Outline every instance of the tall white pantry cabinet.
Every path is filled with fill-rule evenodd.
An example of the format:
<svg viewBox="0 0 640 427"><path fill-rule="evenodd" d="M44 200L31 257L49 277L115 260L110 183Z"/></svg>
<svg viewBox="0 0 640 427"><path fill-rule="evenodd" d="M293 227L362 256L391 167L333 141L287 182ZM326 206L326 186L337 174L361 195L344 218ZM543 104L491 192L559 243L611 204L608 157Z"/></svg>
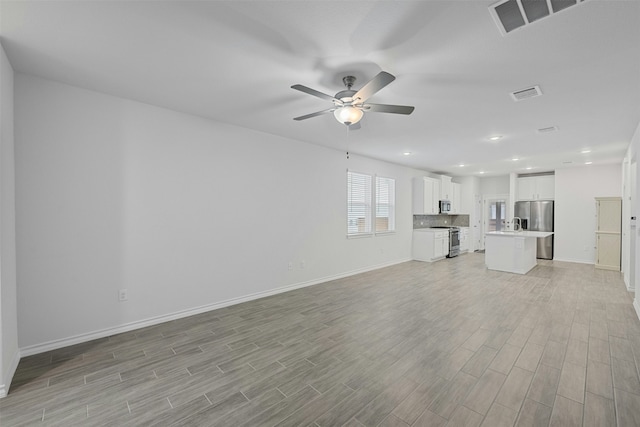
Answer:
<svg viewBox="0 0 640 427"><path fill-rule="evenodd" d="M621 215L622 201L620 197L600 197L596 199L596 258L595 267L601 269L613 270L620 271L621 245Z"/></svg>

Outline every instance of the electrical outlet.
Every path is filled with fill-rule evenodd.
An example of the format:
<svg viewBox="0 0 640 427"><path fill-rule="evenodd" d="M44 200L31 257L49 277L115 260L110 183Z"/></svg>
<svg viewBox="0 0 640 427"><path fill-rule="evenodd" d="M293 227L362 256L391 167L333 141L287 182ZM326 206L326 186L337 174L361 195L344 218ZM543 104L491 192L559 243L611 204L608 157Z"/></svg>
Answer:
<svg viewBox="0 0 640 427"><path fill-rule="evenodd" d="M293 262L290 261L288 264L288 270L291 271L293 270Z"/></svg>
<svg viewBox="0 0 640 427"><path fill-rule="evenodd" d="M118 299L120 302L127 301L128 299L128 290L126 289L120 289L118 293Z"/></svg>

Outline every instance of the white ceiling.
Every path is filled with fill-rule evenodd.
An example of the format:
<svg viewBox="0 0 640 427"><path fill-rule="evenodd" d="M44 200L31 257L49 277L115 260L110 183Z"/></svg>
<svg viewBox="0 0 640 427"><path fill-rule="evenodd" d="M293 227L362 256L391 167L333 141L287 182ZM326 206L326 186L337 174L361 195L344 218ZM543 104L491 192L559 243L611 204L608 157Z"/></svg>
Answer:
<svg viewBox="0 0 640 427"><path fill-rule="evenodd" d="M502 36L488 11L494 0L446 1L16 1L1 0L0 38L14 70L298 140L332 147L409 166L456 175L538 172L579 165L620 162L640 118L640 1L588 0ZM416 106L411 116L367 112L360 130L349 132L329 114L296 123L291 118L331 107L330 103L289 88L293 84L302 84L332 95L343 89L341 78L349 73L357 76L356 90L382 69L398 78L371 98L371 102ZM545 95L517 103L509 97L510 92L538 84ZM542 135L537 129L556 125L559 131ZM487 140L492 135L503 135L497 143Z"/></svg>

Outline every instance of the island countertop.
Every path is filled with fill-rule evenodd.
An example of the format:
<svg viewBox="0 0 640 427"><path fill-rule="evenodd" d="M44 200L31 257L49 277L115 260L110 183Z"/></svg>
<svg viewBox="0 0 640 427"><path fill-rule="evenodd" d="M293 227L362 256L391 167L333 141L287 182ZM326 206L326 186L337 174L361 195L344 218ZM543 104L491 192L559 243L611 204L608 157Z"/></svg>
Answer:
<svg viewBox="0 0 640 427"><path fill-rule="evenodd" d="M554 232L550 232L532 231L527 230L523 231L496 231L486 232L485 235L497 236L512 237L537 237L535 238L543 237L547 237L554 234Z"/></svg>
<svg viewBox="0 0 640 427"><path fill-rule="evenodd" d="M553 232L528 231L497 231L485 233L485 264L488 269L508 272L520 274L525 274L537 265L536 255L538 238L550 236Z"/></svg>

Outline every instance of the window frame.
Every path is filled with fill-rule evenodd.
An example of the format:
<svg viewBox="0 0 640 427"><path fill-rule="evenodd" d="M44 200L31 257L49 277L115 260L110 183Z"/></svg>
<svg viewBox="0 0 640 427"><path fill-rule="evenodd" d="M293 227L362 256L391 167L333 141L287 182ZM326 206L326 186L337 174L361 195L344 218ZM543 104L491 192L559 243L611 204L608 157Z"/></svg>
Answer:
<svg viewBox="0 0 640 427"><path fill-rule="evenodd" d="M396 187L396 179L391 177L380 175L375 175L374 184L374 202L372 203L374 211L373 214L373 218L374 234L390 234L395 233L396 199L395 189ZM378 216L378 210L381 205L379 194L379 180L390 181L392 184L390 188L388 204L385 205L388 211L388 216L384 217ZM387 229L378 231L377 226L378 222L378 218L387 218Z"/></svg>
<svg viewBox="0 0 640 427"><path fill-rule="evenodd" d="M357 238L387 235L396 233L396 178L383 175L371 174L348 169L347 170L347 238ZM362 181L360 185L364 188L362 196L365 200L357 203L365 205L358 211L353 209L354 204L353 191L353 179L354 175L361 177ZM354 213L358 215L361 211L364 215L365 230L357 232L358 225L352 222L357 221L361 218L354 218ZM383 182L386 182L388 197L385 203L380 203L380 193L382 193L380 186ZM379 218L387 218L387 228L379 231L377 226ZM387 216L379 216L378 213L380 207L387 210ZM356 231L351 231L355 226Z"/></svg>
<svg viewBox="0 0 640 427"><path fill-rule="evenodd" d="M373 235L373 194L374 176L372 175L348 169L347 172L347 237L352 238L369 237ZM355 220L352 218L353 208L353 175L357 175L364 177L363 181L369 181L363 184L365 188L363 193L364 201L362 202L356 202L364 204L364 209L361 210L364 214L365 226L365 230L360 232L360 231L351 232L350 228L354 226L357 227L357 223L352 225L351 222Z"/></svg>

